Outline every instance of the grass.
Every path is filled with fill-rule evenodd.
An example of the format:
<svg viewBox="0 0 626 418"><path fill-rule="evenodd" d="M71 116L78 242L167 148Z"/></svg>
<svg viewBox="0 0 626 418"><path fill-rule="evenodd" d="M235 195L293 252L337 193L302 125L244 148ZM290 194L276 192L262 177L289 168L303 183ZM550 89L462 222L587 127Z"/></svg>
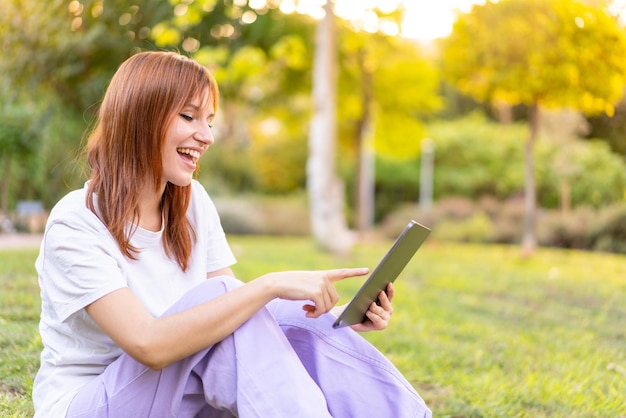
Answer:
<svg viewBox="0 0 626 418"><path fill-rule="evenodd" d="M626 417L626 257L617 255L541 249L532 258L522 258L517 247L443 244L429 241L409 265L397 282L394 319L385 332L363 334L390 358L413 384L438 417ZM0 250L0 416L32 416L30 392L37 367L40 344L37 329L39 307L38 290L33 265L37 250ZM323 269L344 266L374 266L391 242L370 242L359 245L351 256L338 257L320 252L309 239L295 238L231 237L231 244L239 260L234 270L244 281L268 271L287 269ZM361 279L348 279L336 284L344 301L358 288Z"/></svg>

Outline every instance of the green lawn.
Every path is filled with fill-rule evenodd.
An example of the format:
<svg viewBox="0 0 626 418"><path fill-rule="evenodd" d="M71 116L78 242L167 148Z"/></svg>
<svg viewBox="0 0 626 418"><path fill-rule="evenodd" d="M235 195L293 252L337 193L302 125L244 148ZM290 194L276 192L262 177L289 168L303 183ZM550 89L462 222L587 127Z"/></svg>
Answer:
<svg viewBox="0 0 626 418"><path fill-rule="evenodd" d="M626 417L626 256L543 249L525 260L516 247L441 244L430 240L415 257L396 284L395 315L390 327L384 332L364 334L403 371L438 417ZM37 285L33 265L37 250L0 250L0 416L32 416L30 392L40 349L37 327L39 304ZM332 268L344 266L375 266L391 242L368 242L357 247L351 256L338 257L319 252L310 240L297 238L231 237L231 244L239 260L234 270L244 281L271 270ZM344 301L359 286L361 279L349 279L337 284Z"/></svg>

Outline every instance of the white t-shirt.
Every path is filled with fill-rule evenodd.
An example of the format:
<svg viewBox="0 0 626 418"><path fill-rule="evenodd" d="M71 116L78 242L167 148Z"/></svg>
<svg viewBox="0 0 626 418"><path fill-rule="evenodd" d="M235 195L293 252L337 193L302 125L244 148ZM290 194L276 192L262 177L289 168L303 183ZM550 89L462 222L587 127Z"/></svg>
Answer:
<svg viewBox="0 0 626 418"><path fill-rule="evenodd" d="M125 287L129 287L153 315L159 316L189 290L206 279L207 273L231 266L236 260L229 247L215 207L202 185L193 180L191 200L187 215L196 233L197 242L193 250L187 271L183 272L176 262L166 256L162 244L162 231L154 232L137 228L131 239L131 244L141 250L137 261L123 256L117 243L101 221L85 204L86 188L71 192L62 199L51 212L36 263L41 291L42 309L39 329L44 347L41 356L41 365L34 382L33 399L36 417L64 417L71 400L82 386L98 375L122 353L121 349L100 329L86 312L85 307L110 292Z"/></svg>

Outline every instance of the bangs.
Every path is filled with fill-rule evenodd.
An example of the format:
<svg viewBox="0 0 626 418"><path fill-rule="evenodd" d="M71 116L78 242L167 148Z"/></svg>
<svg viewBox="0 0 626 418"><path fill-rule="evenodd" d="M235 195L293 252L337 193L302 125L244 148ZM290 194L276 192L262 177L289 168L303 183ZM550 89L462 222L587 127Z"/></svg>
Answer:
<svg viewBox="0 0 626 418"><path fill-rule="evenodd" d="M219 95L216 82L213 76L206 68L191 60L183 59L180 74L176 75L183 90L179 92L177 105L180 109L187 104L197 100L202 108L206 108L212 105L214 113L217 111Z"/></svg>

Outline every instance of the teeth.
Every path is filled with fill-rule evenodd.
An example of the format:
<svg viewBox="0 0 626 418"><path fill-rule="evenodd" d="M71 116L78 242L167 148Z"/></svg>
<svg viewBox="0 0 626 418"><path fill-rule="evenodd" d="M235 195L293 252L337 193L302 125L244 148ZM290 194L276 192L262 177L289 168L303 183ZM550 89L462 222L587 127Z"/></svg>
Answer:
<svg viewBox="0 0 626 418"><path fill-rule="evenodd" d="M182 154L186 154L190 156L196 160L199 159L201 154L198 151L187 148L178 148L177 151Z"/></svg>

